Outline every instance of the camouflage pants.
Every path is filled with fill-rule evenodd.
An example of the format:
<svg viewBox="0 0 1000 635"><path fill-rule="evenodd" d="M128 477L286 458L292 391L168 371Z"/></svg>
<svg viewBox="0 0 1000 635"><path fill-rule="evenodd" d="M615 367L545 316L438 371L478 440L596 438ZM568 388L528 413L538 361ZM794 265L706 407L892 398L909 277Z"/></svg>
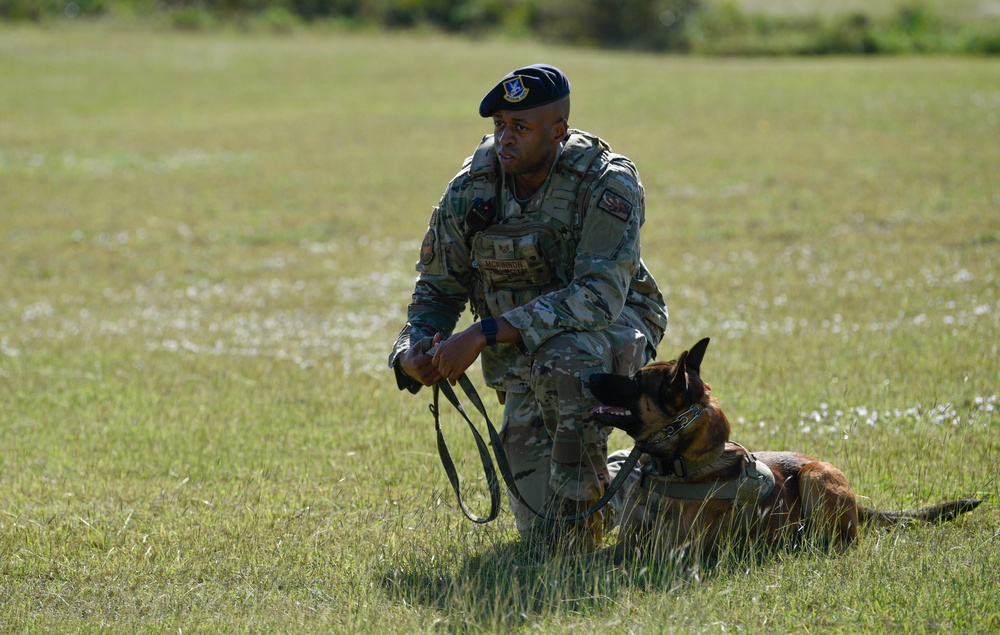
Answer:
<svg viewBox="0 0 1000 635"><path fill-rule="evenodd" d="M501 429L501 437L520 496L535 510L544 513L558 513L564 501L593 501L603 494L610 481L607 442L609 431L597 426L590 412L598 403L589 391L588 380L592 374L605 372L632 373L644 364L646 357L646 339L636 331L634 344L617 348L603 332L568 332L552 338L535 352L531 369L532 392L507 393ZM522 505L508 492L517 528L522 535L530 531L547 533L553 530L551 526Z"/></svg>

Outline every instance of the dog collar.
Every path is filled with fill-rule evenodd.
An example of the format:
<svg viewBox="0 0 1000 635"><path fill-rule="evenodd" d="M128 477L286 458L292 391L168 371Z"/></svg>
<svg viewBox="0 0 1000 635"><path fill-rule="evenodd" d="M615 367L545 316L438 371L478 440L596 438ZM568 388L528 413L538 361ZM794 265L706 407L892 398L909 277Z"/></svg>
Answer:
<svg viewBox="0 0 1000 635"><path fill-rule="evenodd" d="M688 409L680 414L667 426L661 430L655 433L642 442L637 444L645 451L650 454L656 454L648 450L654 449L682 430L689 426L702 415L703 409L696 404L692 404Z"/></svg>

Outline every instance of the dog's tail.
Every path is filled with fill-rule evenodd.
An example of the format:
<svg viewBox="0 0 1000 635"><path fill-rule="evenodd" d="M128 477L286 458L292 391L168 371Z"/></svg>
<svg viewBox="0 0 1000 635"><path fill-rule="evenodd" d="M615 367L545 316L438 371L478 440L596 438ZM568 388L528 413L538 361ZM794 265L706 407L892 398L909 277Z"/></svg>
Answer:
<svg viewBox="0 0 1000 635"><path fill-rule="evenodd" d="M987 499L961 499L950 501L936 505L910 510L886 511L869 508L858 505L859 520L863 523L871 523L882 526L889 526L916 523L916 522L937 523L953 520L961 514L969 512L975 509Z"/></svg>

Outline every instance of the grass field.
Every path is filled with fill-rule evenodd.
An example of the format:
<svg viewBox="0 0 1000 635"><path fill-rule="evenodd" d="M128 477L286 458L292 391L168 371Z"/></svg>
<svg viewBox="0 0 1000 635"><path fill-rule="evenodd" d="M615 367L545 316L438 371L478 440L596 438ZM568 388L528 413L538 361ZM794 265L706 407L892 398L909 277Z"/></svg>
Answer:
<svg viewBox="0 0 1000 635"><path fill-rule="evenodd" d="M176 34L88 25L73 27L0 28L0 631L68 633L407 632L996 632L1000 627L998 445L1000 396L1000 60L945 58L714 60L594 52L485 40L330 34L287 37ZM734 438L751 449L799 449L841 466L866 504L894 510L974 494L994 499L958 523L898 531L867 530L857 548L838 557L807 551L747 561L734 556L709 569L650 562L615 570L560 557L541 561L519 547L509 513L485 528L467 523L456 508L436 455L427 395L400 394L383 364L404 317L420 242L432 205L489 126L475 115L480 95L508 69L543 59L561 66L574 82L573 125L599 134L638 163L648 195L643 256L666 294L672 320L660 352L667 359L705 335L714 338L703 370L734 424ZM476 504L484 504L473 447L455 417L446 428Z"/></svg>

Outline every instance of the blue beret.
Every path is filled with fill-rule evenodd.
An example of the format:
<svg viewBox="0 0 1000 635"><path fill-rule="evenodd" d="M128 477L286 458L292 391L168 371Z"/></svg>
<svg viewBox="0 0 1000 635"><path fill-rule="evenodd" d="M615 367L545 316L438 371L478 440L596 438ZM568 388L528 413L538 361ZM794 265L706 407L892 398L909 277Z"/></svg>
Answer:
<svg viewBox="0 0 1000 635"><path fill-rule="evenodd" d="M500 81L483 99L479 108L479 114L483 117L489 117L499 110L525 110L555 102L570 95L570 82L562 71L551 65L535 64L511 72Z"/></svg>

